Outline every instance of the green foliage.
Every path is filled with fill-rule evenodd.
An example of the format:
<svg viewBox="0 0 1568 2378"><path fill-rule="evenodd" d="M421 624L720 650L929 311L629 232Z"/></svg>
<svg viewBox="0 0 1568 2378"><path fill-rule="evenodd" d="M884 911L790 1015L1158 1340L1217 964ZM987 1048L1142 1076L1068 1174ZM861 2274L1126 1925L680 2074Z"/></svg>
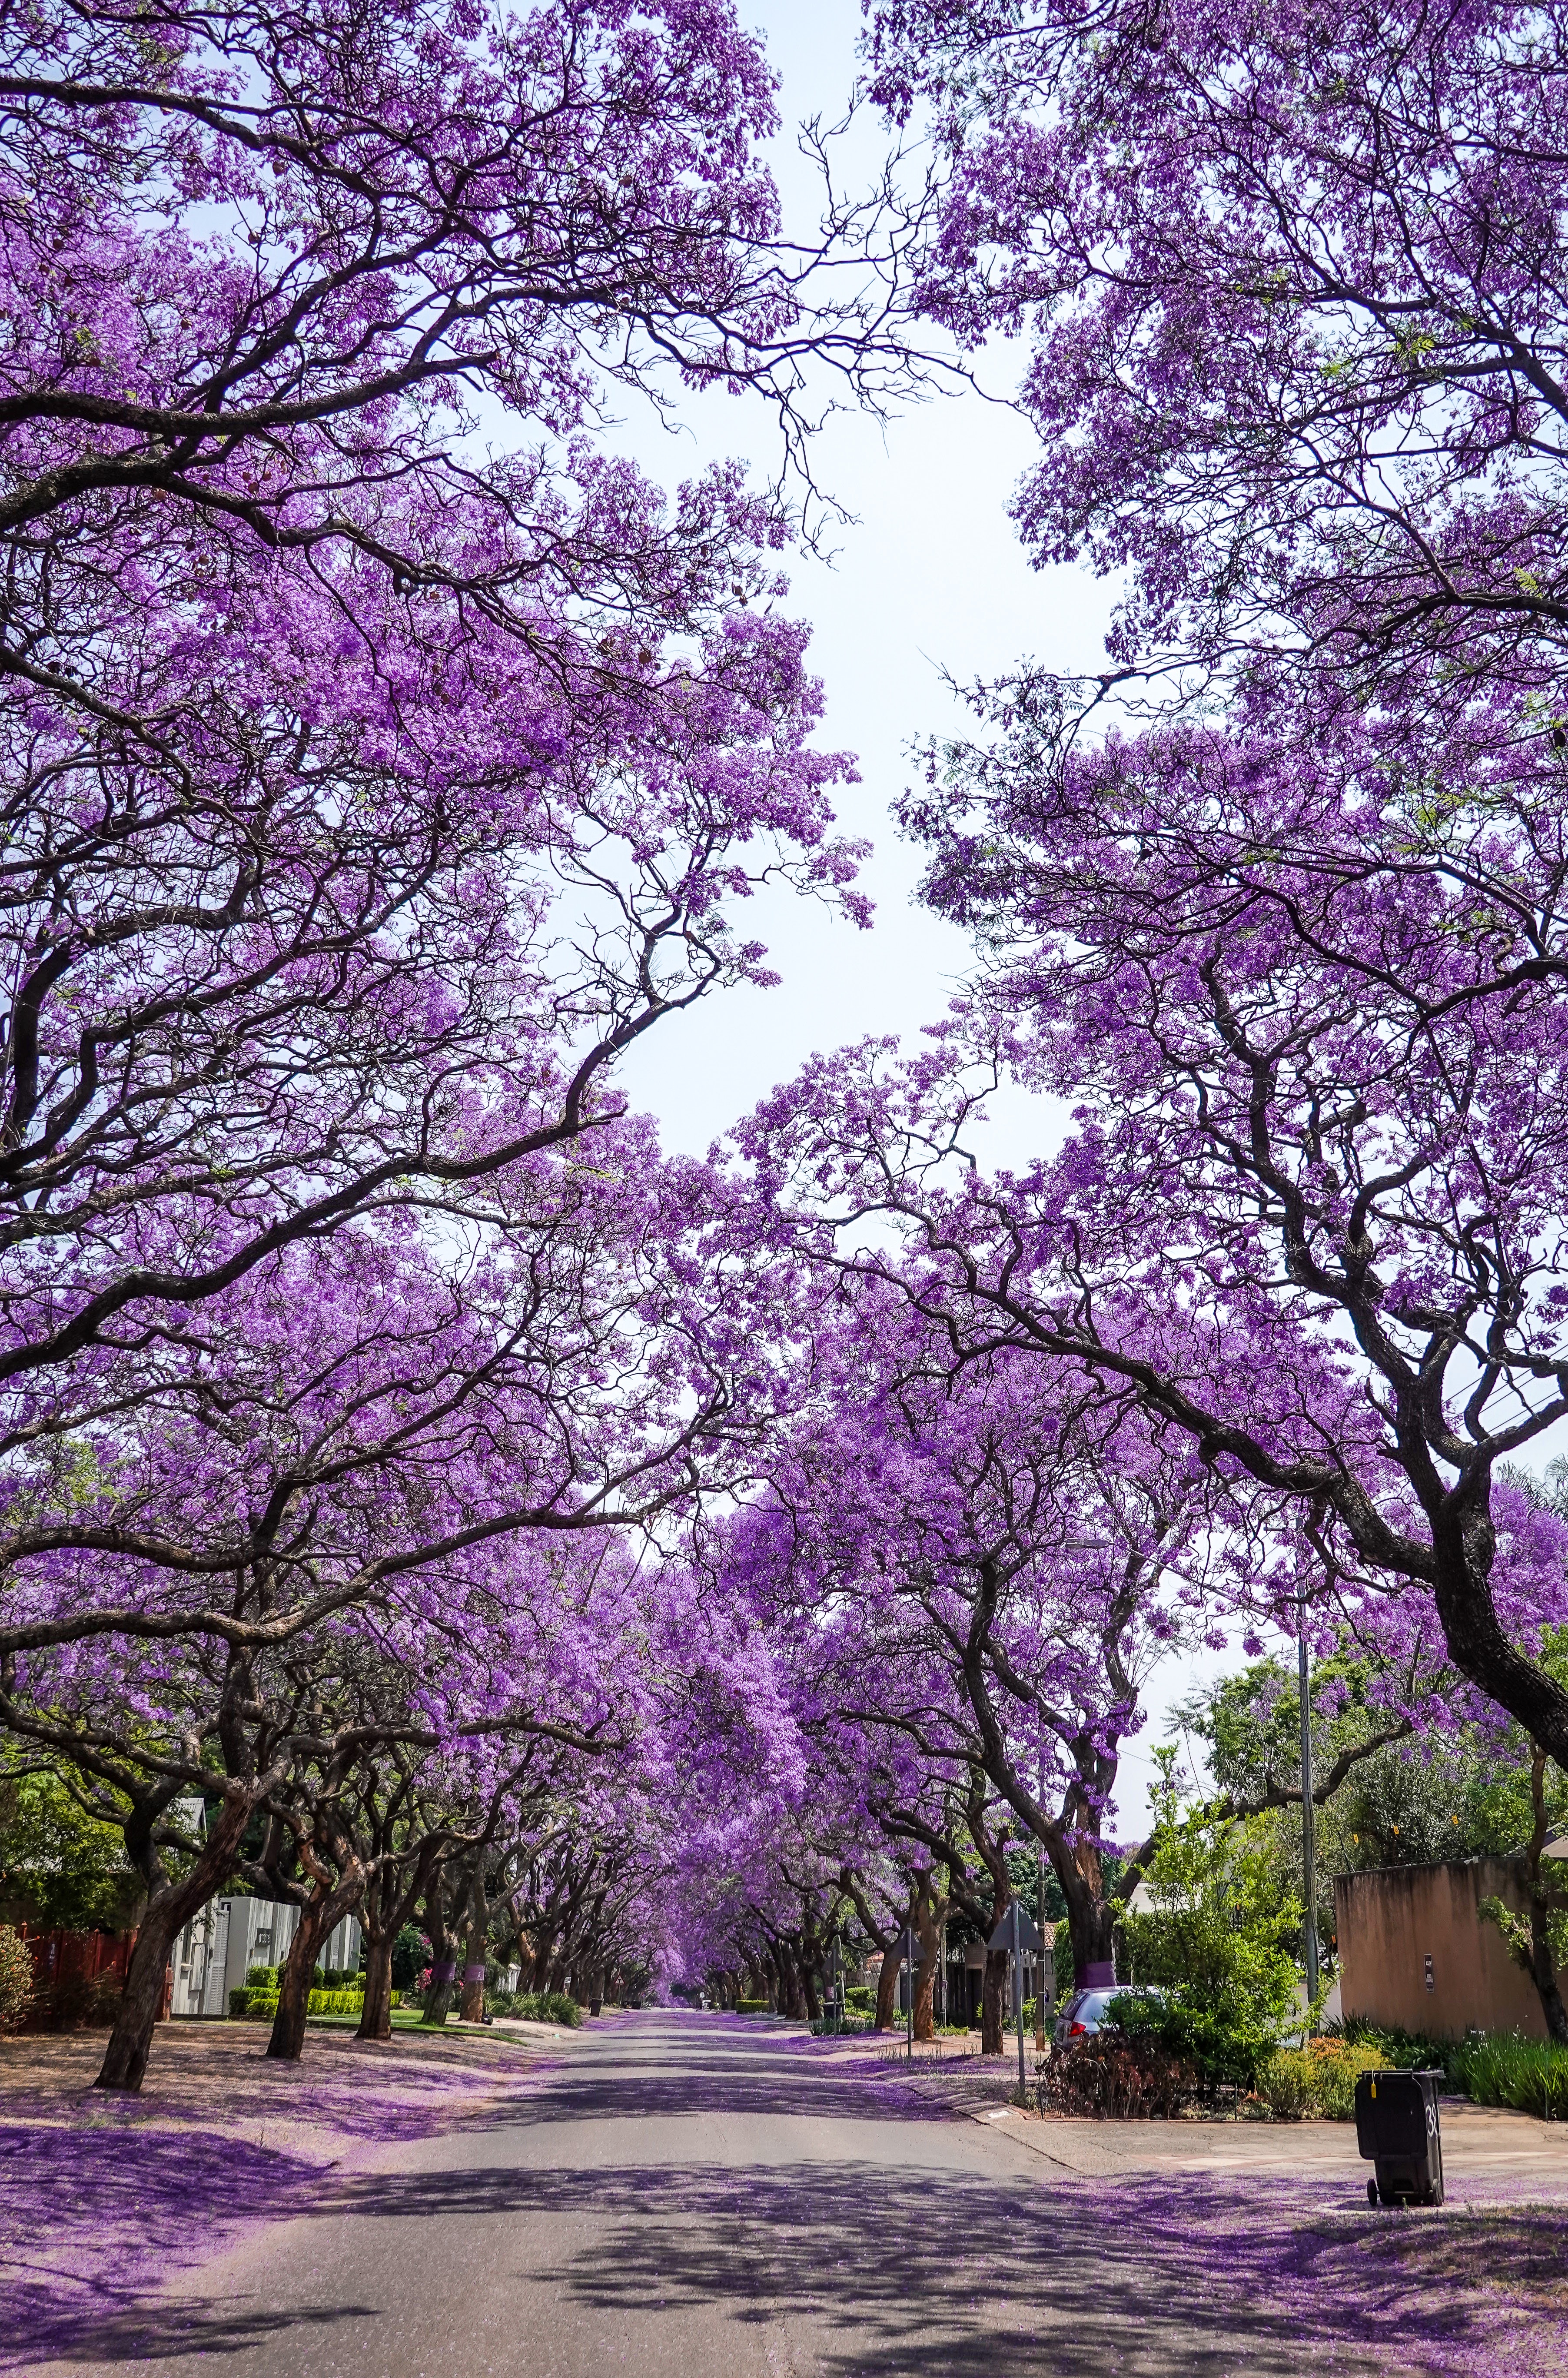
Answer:
<svg viewBox="0 0 1568 2378"><path fill-rule="evenodd" d="M1351 2017L1324 2024L1324 2036L1352 2045L1379 2048L1387 2066L1402 2070L1442 2069L1453 2078L1452 2060L1456 2052L1456 2043L1451 2038L1442 2039L1395 2026L1377 2024L1364 2018Z"/></svg>
<svg viewBox="0 0 1568 2378"><path fill-rule="evenodd" d="M1568 2048L1551 2042L1496 2036L1455 2044L1449 2048L1449 2069L1454 2078L1478 2104L1510 2108L1548 2120L1568 2120Z"/></svg>
<svg viewBox="0 0 1568 2378"><path fill-rule="evenodd" d="M844 2000L846 2007L864 2012L873 2012L875 1993L869 1986L851 1986L845 1988ZM742 2001L742 2012L758 2007L765 2008L767 2001Z"/></svg>
<svg viewBox="0 0 1568 2378"><path fill-rule="evenodd" d="M32 1997L33 1971L30 1955L18 1931L8 1926L0 1926L0 2036L17 2030L25 2017Z"/></svg>
<svg viewBox="0 0 1568 2378"><path fill-rule="evenodd" d="M1315 2060L1304 2050L1281 2048L1269 2057L1258 2074L1257 2091L1274 2120L1298 2121L1315 2109Z"/></svg>
<svg viewBox="0 0 1568 2378"><path fill-rule="evenodd" d="M1275 2120L1296 2120L1311 2115L1324 2119L1347 2121L1354 2119L1355 2083L1361 2072L1387 2069L1392 2060L1380 2047L1368 2043L1347 2043L1338 2039L1316 2038L1301 2049L1279 2048L1260 2067L1256 2092Z"/></svg>
<svg viewBox="0 0 1568 2378"><path fill-rule="evenodd" d="M1155 1844L1144 1874L1151 1911L1123 1916L1120 1940L1130 1984L1154 1987L1157 1997L1120 1996L1111 2001L1110 2017L1125 2036L1155 2040L1175 2059L1191 2064L1204 2084L1251 2089L1263 2067L1298 2021L1298 1971L1293 1951L1302 1922L1299 1900L1280 1897L1269 1858L1249 1827L1214 1821L1201 1808L1183 1808L1167 1753L1155 1796Z"/></svg>
<svg viewBox="0 0 1568 2378"><path fill-rule="evenodd" d="M1012 1894L1023 1911L1043 1930L1039 1905L1041 1879L1039 1853L1032 1842L1011 1846L1003 1854ZM1066 1917L1066 1901L1059 1879L1047 1858L1044 1868L1044 1923L1053 1928ZM1107 1892L1113 1891L1124 1861L1113 1853L1106 1853L1102 1863Z"/></svg>
<svg viewBox="0 0 1568 2378"><path fill-rule="evenodd" d="M311 1989L306 2011L313 2015L352 2015L356 2018L363 2012L364 2000L363 1989L335 1988Z"/></svg>
<svg viewBox="0 0 1568 2378"><path fill-rule="evenodd" d="M568 1993L557 1991L539 1993L495 1993L488 2000L488 2012L518 2019L548 2023L566 2027L580 2027L582 2021L581 2008Z"/></svg>
<svg viewBox="0 0 1568 2378"><path fill-rule="evenodd" d="M409 1924L401 1928L393 1941L390 1953L392 1983L401 1990L411 1990L431 1960L430 1941L416 1925Z"/></svg>
<svg viewBox="0 0 1568 2378"><path fill-rule="evenodd" d="M252 1967L249 1971L246 1988L229 1992L229 2013L231 2018L272 2021L279 2006L281 1968ZM308 2015L358 2016L363 2012L364 1988L312 1988L307 1998ZM261 1975L269 1977L260 1987L256 1986L253 1977Z"/></svg>
<svg viewBox="0 0 1568 2378"><path fill-rule="evenodd" d="M1334 1930L1334 1877L1365 1869L1514 1853L1528 1840L1532 1822L1528 1744L1516 1730L1504 1739L1446 1730L1440 1735L1389 1744L1359 1759L1316 1816L1320 1933L1327 1940ZM1293 1667L1263 1659L1203 1691L1172 1713L1174 1721L1203 1745L1204 1759L1218 1791L1236 1803L1256 1802L1271 1784L1294 1789L1299 1782L1299 1685ZM1371 1666L1348 1648L1313 1664L1310 1678L1314 1772L1319 1782L1342 1753L1372 1740L1391 1721L1370 1699L1376 1677ZM1299 1806L1267 1810L1256 1822L1257 1839L1274 1862L1279 1896L1301 1895L1301 1826ZM1541 1648L1542 1665L1568 1684L1568 1630L1557 1630ZM1553 1831L1568 1826L1568 1780L1552 1775L1549 1810Z"/></svg>
<svg viewBox="0 0 1568 2378"><path fill-rule="evenodd" d="M1513 1961L1527 1975L1534 1976L1534 1959L1530 1922L1496 1896L1486 1896L1479 1901L1478 1913L1482 1921L1491 1924L1499 1931ZM1568 1967L1568 1909L1551 1909L1547 1916L1547 1939L1555 1969Z"/></svg>
<svg viewBox="0 0 1568 2378"><path fill-rule="evenodd" d="M134 1923L142 1894L141 1880L126 1860L123 1830L86 1812L65 1773L40 1772L0 1775L0 1896L28 1902L43 1928L120 1931Z"/></svg>
<svg viewBox="0 0 1568 2378"><path fill-rule="evenodd" d="M741 2000L738 2011L743 2014L767 2013L770 2010L767 1999Z"/></svg>

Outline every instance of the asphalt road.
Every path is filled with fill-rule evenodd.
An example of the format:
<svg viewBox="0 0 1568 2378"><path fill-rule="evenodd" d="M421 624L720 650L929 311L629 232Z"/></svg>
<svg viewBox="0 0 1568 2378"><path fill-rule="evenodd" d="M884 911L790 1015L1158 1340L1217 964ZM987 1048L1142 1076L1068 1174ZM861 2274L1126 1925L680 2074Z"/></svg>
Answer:
<svg viewBox="0 0 1568 2378"><path fill-rule="evenodd" d="M150 2365L174 2378L221 2370L236 2378L595 2378L624 2370L642 2378L960 2378L1049 2372L1052 2378L1200 2378L1365 2367L1351 2337L1313 2351L1273 2285L1199 2246L1185 2213L1192 2192L1226 2184L1177 2172L1117 2181L1056 2166L1008 2127L922 2108L896 2078L837 2073L798 2036L693 2013L650 2013L586 2034L554 2070L516 2089L484 2120L383 2157L380 2168L344 2176L309 2216L281 2221L202 2266L117 2337L112 2360L73 2360L71 2372ZM218 2171L193 2175L193 2216L203 2186L221 2186Z"/></svg>

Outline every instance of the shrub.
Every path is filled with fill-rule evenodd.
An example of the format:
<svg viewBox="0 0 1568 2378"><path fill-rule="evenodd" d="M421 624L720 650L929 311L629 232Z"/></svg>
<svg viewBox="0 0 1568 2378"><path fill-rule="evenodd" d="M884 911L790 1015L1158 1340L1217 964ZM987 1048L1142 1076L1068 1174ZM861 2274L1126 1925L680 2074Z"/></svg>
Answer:
<svg viewBox="0 0 1568 2378"><path fill-rule="evenodd" d="M1324 2038L1310 2041L1306 2053L1315 2071L1314 2108L1324 2119L1346 2121L1353 2120L1356 2080L1362 2072L1388 2069L1392 2060L1383 2048L1370 2041L1353 2042Z"/></svg>
<svg viewBox="0 0 1568 2378"><path fill-rule="evenodd" d="M10 1926L0 1926L0 2036L18 2029L32 1999L33 1973L31 1957L20 1935Z"/></svg>
<svg viewBox="0 0 1568 2378"><path fill-rule="evenodd" d="M271 1987L231 1990L229 1997L230 2018L271 2022L276 2016L280 2000L276 1969L271 1969ZM346 1989L312 1988L307 1999L307 2015L359 2016L363 2012L364 1998L363 1988ZM393 1993L393 2005L400 2003L398 1993Z"/></svg>
<svg viewBox="0 0 1568 2378"><path fill-rule="evenodd" d="M1041 2084L1041 2094L1059 2112L1112 2119L1170 2117L1197 2086L1197 2074L1190 2062L1174 2054L1151 2036L1131 2036L1111 2026L1082 2039L1074 2040L1053 2051Z"/></svg>
<svg viewBox="0 0 1568 2378"><path fill-rule="evenodd" d="M1439 2069L1453 2077L1454 2058L1459 2052L1459 2043L1408 2031L1397 2026L1376 2024L1363 2018L1352 2017L1324 2024L1324 2036L1355 2046L1368 2046L1381 2049L1387 2066L1403 2070Z"/></svg>
<svg viewBox="0 0 1568 2378"><path fill-rule="evenodd" d="M1301 2120L1317 2107L1315 2060L1303 2050L1278 2049L1268 2060L1258 2075L1258 2092L1273 2120L1291 2121Z"/></svg>
<svg viewBox="0 0 1568 2378"><path fill-rule="evenodd" d="M1449 2070L1478 2105L1507 2107L1548 2120L1568 2120L1568 2048L1552 2042L1526 2040L1517 2036L1498 2036L1455 2045L1449 2051Z"/></svg>
<svg viewBox="0 0 1568 2378"><path fill-rule="evenodd" d="M580 2027L582 2020L581 2009L569 1995L560 1990L542 1993L520 1994L516 2001L516 2012L525 2019L546 2022L567 2027Z"/></svg>
<svg viewBox="0 0 1568 2378"><path fill-rule="evenodd" d="M1169 1767L1155 1792L1156 1845L1144 1875L1153 1912L1124 1915L1120 1933L1131 1982L1155 1987L1158 1997L1123 1997L1111 2001L1110 2016L1127 2036L1154 2039L1179 2062L1191 2064L1205 2085L1251 2089L1296 2022L1298 1974L1293 1947L1303 1921L1299 1901L1280 1898L1266 1852L1246 1828L1211 1819L1202 1808L1183 1812Z"/></svg>
<svg viewBox="0 0 1568 2378"><path fill-rule="evenodd" d="M276 1993L279 1987L279 1967L268 1964L254 1964L247 1968L245 1978L245 1988L252 1989L269 1989Z"/></svg>
<svg viewBox="0 0 1568 2378"><path fill-rule="evenodd" d="M313 2015L352 2015L356 2017L363 2012L364 1997L363 1988L324 1988L311 1990L306 2012Z"/></svg>
<svg viewBox="0 0 1568 2378"><path fill-rule="evenodd" d="M59 2029L108 2025L114 2022L122 1999L124 1985L122 1975L111 1970L89 1977L74 1976L56 1984L49 1995L48 2003L52 2025Z"/></svg>
<svg viewBox="0 0 1568 2378"><path fill-rule="evenodd" d="M406 1991L414 1988L421 1975L430 1963L431 1948L428 1938L415 1925L404 1926L393 1940L390 1955L392 1983L400 1989Z"/></svg>
<svg viewBox="0 0 1568 2378"><path fill-rule="evenodd" d="M738 2011L743 2014L766 2013L770 2012L769 2001L765 1999L741 2000Z"/></svg>
<svg viewBox="0 0 1568 2378"><path fill-rule="evenodd" d="M845 2007L864 2013L873 2012L875 1992L869 1986L858 1985L846 1987L844 1993ZM766 2000L742 2001L742 2011L766 2006Z"/></svg>

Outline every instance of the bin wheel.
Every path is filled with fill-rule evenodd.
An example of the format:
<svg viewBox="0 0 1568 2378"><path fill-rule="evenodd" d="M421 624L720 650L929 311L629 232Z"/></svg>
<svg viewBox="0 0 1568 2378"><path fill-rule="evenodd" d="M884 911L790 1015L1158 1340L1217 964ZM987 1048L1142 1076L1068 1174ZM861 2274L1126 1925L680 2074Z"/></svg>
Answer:
<svg viewBox="0 0 1568 2378"><path fill-rule="evenodd" d="M1367 2185L1367 2192L1369 2205L1375 2207L1379 2201L1379 2193L1375 2179L1369 2179Z"/></svg>

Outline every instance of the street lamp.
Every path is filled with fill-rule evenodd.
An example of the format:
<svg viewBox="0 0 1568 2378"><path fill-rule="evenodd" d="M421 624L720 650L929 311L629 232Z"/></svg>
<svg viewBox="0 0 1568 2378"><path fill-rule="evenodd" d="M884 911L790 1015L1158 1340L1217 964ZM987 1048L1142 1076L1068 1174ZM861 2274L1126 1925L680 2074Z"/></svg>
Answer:
<svg viewBox="0 0 1568 2378"><path fill-rule="evenodd" d="M1306 1602L1304 1590L1298 1603L1298 1639L1304 1883L1306 1973L1309 2007L1317 1997L1319 1987L1319 1949L1316 1917L1315 1854L1315 1812L1313 1804L1308 1644L1305 1628Z"/></svg>

